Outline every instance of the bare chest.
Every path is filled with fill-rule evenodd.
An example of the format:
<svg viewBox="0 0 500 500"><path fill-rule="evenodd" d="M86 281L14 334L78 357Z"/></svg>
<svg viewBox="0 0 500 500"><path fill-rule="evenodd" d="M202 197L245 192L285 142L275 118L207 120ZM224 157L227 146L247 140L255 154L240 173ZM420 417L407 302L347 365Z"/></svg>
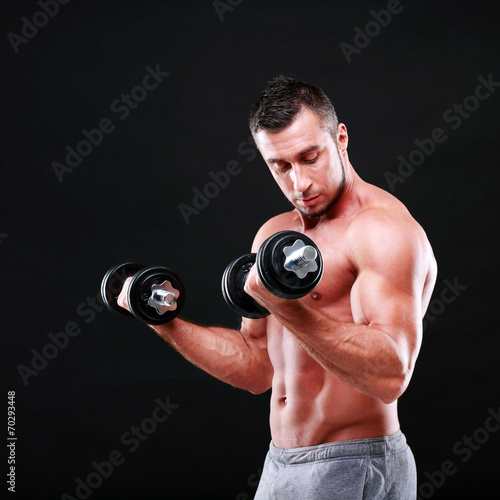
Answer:
<svg viewBox="0 0 500 500"><path fill-rule="evenodd" d="M350 257L350 247L346 229L342 224L323 230L305 233L317 244L322 256L324 267L323 276L317 287L310 293L299 300L309 306L326 314L339 321L352 322L353 318L351 308L350 292L356 278L356 269ZM285 366L294 370L308 369L313 368L312 364L319 367L310 357L287 330L275 318L269 318L268 323L268 342L269 352L274 365Z"/></svg>
<svg viewBox="0 0 500 500"><path fill-rule="evenodd" d="M323 276L317 287L309 294L300 300L311 307L319 309L343 321L352 321L352 316L350 306L350 292L356 278L356 269L350 257L351 252L346 229L342 224L329 226L328 231L324 229L308 233L320 250L323 260L324 267Z"/></svg>

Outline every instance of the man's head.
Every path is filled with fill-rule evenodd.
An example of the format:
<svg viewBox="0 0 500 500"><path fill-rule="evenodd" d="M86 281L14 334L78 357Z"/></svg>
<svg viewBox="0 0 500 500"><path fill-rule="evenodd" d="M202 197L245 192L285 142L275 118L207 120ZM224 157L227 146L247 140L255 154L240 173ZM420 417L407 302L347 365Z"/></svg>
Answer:
<svg viewBox="0 0 500 500"><path fill-rule="evenodd" d="M338 125L338 120L331 102L320 88L281 76L272 81L252 108L250 120L250 127L257 145L273 176L286 197L304 216L316 218L327 213L337 202L343 193L346 182L346 169L342 157L347 158L347 131L343 124Z"/></svg>

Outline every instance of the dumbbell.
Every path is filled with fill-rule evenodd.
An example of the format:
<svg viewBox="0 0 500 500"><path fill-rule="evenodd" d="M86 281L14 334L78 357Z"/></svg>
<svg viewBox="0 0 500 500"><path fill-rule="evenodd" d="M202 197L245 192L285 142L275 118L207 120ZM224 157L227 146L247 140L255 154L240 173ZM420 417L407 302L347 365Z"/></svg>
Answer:
<svg viewBox="0 0 500 500"><path fill-rule="evenodd" d="M134 317L148 324L155 325L165 324L174 319L180 312L184 304L185 292L181 279L172 271L165 267L146 267L139 263L128 262L111 267L105 275L101 284L101 294L103 302L111 312L117 313L123 316ZM127 302L131 312L119 306L117 300L125 282L128 277L132 277L127 293Z"/></svg>
<svg viewBox="0 0 500 500"><path fill-rule="evenodd" d="M224 271L222 279L222 292L224 300L231 309L239 315L254 319L266 317L270 313L250 296L244 292L244 285L251 268L255 263L258 275L267 290L279 297L287 299L295 299L303 297L312 291L320 282L323 272L323 260L319 249L311 239L302 233L291 231L281 231L266 239L257 252L244 255L231 262Z"/></svg>

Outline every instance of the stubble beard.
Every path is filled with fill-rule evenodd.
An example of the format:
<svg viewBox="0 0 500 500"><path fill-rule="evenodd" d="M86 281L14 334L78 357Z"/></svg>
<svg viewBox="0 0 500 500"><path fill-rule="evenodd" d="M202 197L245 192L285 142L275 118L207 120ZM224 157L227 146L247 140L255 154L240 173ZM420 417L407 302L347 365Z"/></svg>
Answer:
<svg viewBox="0 0 500 500"><path fill-rule="evenodd" d="M327 204L324 208L316 212L312 213L307 213L302 208L296 207L298 211L308 218L318 218L328 213L331 208L338 202L342 195L344 191L346 183L346 169L343 161L337 146L337 151L340 162L342 169L342 178L341 183L335 195Z"/></svg>

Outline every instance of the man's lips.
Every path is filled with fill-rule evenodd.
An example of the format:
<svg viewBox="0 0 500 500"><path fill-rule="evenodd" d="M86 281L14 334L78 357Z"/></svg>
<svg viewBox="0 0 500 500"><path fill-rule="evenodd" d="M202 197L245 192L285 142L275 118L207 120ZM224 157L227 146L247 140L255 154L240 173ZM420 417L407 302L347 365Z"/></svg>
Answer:
<svg viewBox="0 0 500 500"><path fill-rule="evenodd" d="M308 206L315 204L320 195L319 194L314 196L306 198L301 198L297 200L301 205Z"/></svg>

